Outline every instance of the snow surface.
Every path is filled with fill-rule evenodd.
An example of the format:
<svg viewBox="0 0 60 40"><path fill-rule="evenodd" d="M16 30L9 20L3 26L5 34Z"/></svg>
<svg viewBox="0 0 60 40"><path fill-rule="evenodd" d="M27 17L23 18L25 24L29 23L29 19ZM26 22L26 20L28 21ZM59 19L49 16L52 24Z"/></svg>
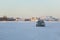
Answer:
<svg viewBox="0 0 60 40"><path fill-rule="evenodd" d="M36 27L36 22L0 22L0 40L60 40L60 22L45 22L46 26L44 27Z"/></svg>

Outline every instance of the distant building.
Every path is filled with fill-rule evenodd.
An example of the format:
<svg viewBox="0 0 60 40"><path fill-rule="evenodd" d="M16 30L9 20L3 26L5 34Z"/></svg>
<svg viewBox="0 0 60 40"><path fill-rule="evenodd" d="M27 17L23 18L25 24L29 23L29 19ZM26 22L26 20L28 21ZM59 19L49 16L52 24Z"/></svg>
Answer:
<svg viewBox="0 0 60 40"><path fill-rule="evenodd" d="M23 21L31 21L31 19L26 19Z"/></svg>
<svg viewBox="0 0 60 40"><path fill-rule="evenodd" d="M16 21L16 19L12 18L7 18L7 21Z"/></svg>
<svg viewBox="0 0 60 40"><path fill-rule="evenodd" d="M37 21L39 19L37 17L33 17L32 16L31 21Z"/></svg>
<svg viewBox="0 0 60 40"><path fill-rule="evenodd" d="M48 16L43 20L48 21L59 21L59 19L51 16Z"/></svg>
<svg viewBox="0 0 60 40"><path fill-rule="evenodd" d="M24 21L25 19L17 17L16 20L17 21Z"/></svg>
<svg viewBox="0 0 60 40"><path fill-rule="evenodd" d="M0 17L0 21L15 21L17 19L11 18L6 17L8 16L2 16L4 17Z"/></svg>

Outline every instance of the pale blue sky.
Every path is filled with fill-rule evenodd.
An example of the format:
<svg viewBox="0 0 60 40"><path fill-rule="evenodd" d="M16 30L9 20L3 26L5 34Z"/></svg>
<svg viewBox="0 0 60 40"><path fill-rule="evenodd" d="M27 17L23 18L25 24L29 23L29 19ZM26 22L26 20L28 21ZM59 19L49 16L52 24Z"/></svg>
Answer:
<svg viewBox="0 0 60 40"><path fill-rule="evenodd" d="M9 16L14 16L27 17L36 16L34 17L38 16L36 17L43 16L51 16L60 17L59 13L60 15L60 0L0 0L0 16L6 15Z"/></svg>

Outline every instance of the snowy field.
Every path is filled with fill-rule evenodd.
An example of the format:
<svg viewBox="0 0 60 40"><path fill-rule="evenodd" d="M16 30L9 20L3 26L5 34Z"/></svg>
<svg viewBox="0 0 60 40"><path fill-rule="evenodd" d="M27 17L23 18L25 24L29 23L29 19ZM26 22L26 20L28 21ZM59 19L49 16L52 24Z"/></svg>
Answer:
<svg viewBox="0 0 60 40"><path fill-rule="evenodd" d="M45 22L46 26L44 27L36 27L36 22L0 22L0 40L60 40L60 22Z"/></svg>

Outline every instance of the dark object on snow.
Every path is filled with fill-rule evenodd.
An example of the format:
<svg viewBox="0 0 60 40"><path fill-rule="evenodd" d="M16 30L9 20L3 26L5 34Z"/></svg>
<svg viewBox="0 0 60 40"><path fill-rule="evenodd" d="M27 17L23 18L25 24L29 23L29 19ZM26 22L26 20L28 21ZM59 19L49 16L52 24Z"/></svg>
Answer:
<svg viewBox="0 0 60 40"><path fill-rule="evenodd" d="M36 26L37 27L45 27L45 22L42 20L38 20Z"/></svg>

